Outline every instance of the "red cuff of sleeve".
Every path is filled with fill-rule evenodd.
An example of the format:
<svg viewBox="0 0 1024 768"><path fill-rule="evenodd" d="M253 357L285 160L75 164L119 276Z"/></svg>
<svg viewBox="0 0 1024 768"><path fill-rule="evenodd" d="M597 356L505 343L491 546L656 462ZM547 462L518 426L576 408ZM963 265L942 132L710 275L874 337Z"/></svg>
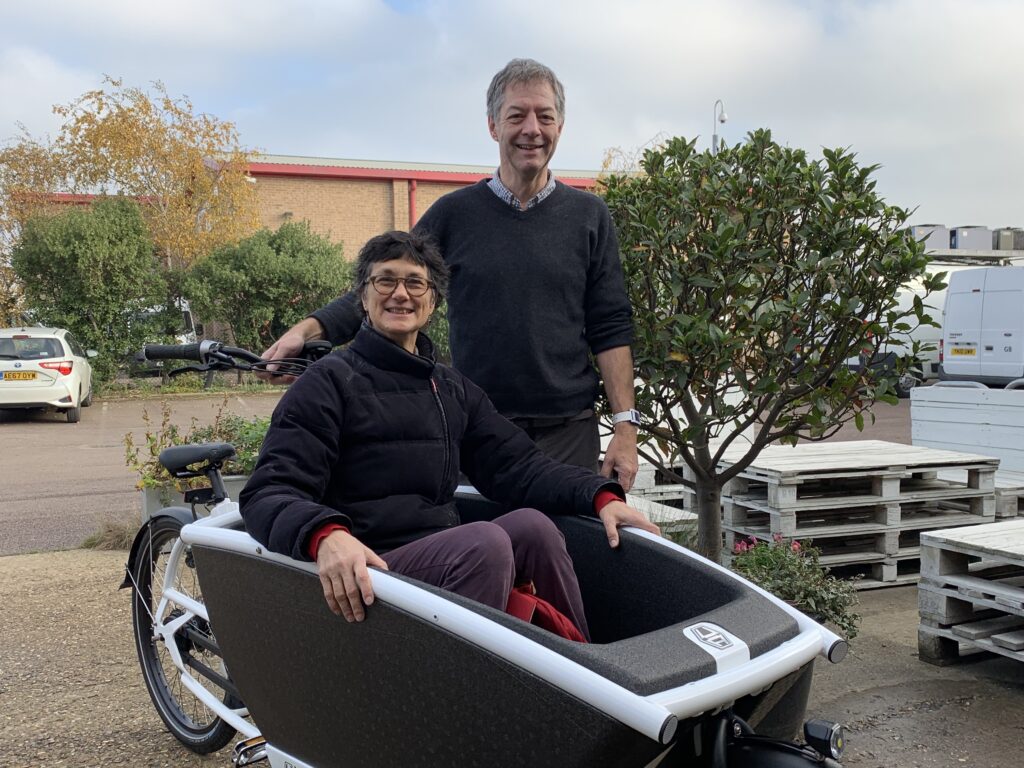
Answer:
<svg viewBox="0 0 1024 768"><path fill-rule="evenodd" d="M350 534L349 528L337 523L329 522L324 524L316 531L310 539L307 552L314 562L317 557L318 549L323 539L332 533L338 530L344 531Z"/></svg>
<svg viewBox="0 0 1024 768"><path fill-rule="evenodd" d="M606 489L598 492L594 500L594 510L595 514L599 513L604 506L613 501L626 501L622 497L612 491Z"/></svg>

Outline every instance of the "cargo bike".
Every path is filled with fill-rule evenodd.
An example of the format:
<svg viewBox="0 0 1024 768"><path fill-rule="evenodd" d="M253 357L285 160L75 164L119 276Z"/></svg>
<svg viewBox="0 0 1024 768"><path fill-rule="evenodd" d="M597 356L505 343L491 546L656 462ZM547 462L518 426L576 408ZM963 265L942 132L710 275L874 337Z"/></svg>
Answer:
<svg viewBox="0 0 1024 768"><path fill-rule="evenodd" d="M131 548L123 587L131 587L133 632L144 681L159 715L173 735L194 752L211 753L238 739L231 756L237 766L265 760L275 768L424 766L699 767L838 765L844 739L841 726L817 719L803 724L804 744L790 741L803 721L815 657L838 663L848 650L844 640L780 600L728 570L667 540L636 529L624 529L619 549L610 549L599 520L580 517L556 517L577 571L593 643L577 644L492 608L396 574L372 571L375 601L363 623L349 624L327 610L314 565L268 551L244 532L237 502L228 499L220 469L235 453L228 443L175 446L161 453L160 462L177 478L205 477L209 486L185 492L185 503L158 511L145 522ZM207 340L198 344L146 347L148 360L192 360L184 370L256 370L268 364L251 352ZM492 518L506 511L465 485L456 496L462 522ZM278 361L282 371L296 375L329 348L319 342L298 359Z"/></svg>

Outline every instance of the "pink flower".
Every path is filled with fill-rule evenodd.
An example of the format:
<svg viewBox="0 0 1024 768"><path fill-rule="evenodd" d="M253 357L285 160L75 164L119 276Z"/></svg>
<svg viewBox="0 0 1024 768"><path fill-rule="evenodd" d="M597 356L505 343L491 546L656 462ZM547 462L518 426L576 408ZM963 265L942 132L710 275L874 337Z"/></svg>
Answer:
<svg viewBox="0 0 1024 768"><path fill-rule="evenodd" d="M746 542L740 540L734 544L734 553L739 554L748 551L749 547Z"/></svg>
<svg viewBox="0 0 1024 768"><path fill-rule="evenodd" d="M795 540L791 542L791 550L796 553L799 553L801 550L801 546L799 542Z"/></svg>
<svg viewBox="0 0 1024 768"><path fill-rule="evenodd" d="M775 533L772 537L774 542L778 544L782 542L784 538L781 533Z"/></svg>

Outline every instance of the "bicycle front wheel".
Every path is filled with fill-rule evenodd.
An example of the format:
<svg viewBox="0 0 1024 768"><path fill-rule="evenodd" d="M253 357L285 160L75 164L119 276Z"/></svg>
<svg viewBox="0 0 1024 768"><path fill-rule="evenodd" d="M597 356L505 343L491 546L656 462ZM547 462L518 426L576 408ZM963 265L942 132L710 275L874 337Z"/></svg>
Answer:
<svg viewBox="0 0 1024 768"><path fill-rule="evenodd" d="M172 549L180 534L182 523L170 517L159 517L150 524L148 537L139 552L132 575L134 581L132 615L136 648L148 692L161 718L173 735L187 747L202 755L222 749L235 736L236 730L204 704L184 684L166 642L157 632L159 628L186 615L186 610L170 601L160 611L166 575L169 568L177 568L172 588L201 603L202 596L191 552L185 548L177 564L171 561ZM228 678L208 621L194 615L173 636L173 641L191 676L232 710L241 706L237 698L217 684L204 670Z"/></svg>

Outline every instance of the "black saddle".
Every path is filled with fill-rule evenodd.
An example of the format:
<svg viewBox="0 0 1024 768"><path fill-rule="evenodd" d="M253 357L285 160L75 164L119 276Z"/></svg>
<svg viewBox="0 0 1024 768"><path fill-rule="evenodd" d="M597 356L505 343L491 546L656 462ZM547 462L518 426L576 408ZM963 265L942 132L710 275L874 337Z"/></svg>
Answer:
<svg viewBox="0 0 1024 768"><path fill-rule="evenodd" d="M180 478L202 476L210 469L218 469L227 461L235 457L236 453L234 446L229 443L215 443L193 444L167 448L159 453L159 461L173 477ZM188 469L194 465L201 465L195 469Z"/></svg>

